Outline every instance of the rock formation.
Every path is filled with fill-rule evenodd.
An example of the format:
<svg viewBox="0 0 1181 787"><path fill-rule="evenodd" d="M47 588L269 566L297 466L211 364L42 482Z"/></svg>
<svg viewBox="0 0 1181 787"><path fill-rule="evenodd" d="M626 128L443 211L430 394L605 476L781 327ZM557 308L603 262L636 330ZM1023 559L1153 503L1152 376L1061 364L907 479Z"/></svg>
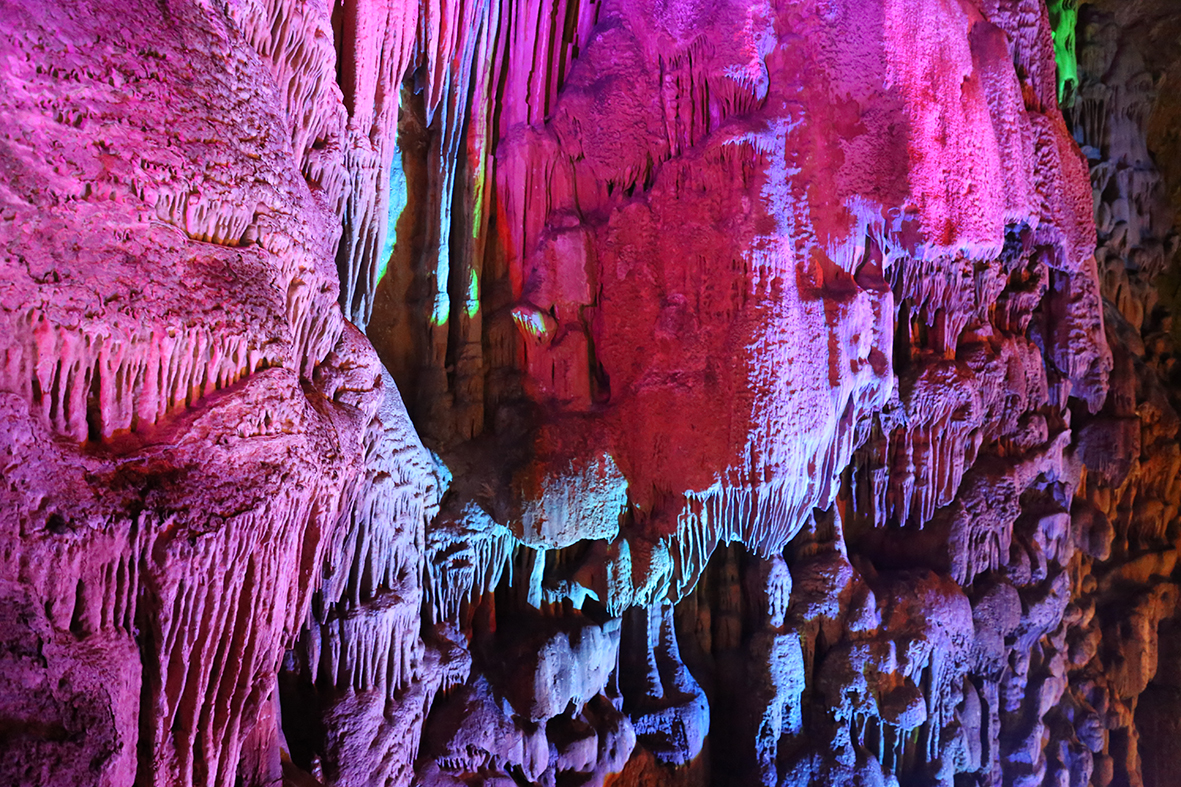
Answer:
<svg viewBox="0 0 1181 787"><path fill-rule="evenodd" d="M1166 0L710 0L120 0L112 3L0 0L0 784L218 787L368 785L1167 785L1181 774L1181 630L1177 562L1181 525L1178 213L1181 208L1181 18Z"/></svg>

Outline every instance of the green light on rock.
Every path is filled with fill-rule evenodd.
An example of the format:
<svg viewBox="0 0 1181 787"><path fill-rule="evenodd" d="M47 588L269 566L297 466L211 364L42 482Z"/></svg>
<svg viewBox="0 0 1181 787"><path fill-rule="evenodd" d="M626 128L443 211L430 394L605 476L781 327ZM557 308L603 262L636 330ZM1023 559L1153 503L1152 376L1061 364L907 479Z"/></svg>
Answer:
<svg viewBox="0 0 1181 787"><path fill-rule="evenodd" d="M1076 29L1078 14L1077 0L1049 0L1048 7L1057 68L1057 89L1059 102L1063 107L1072 105L1078 85L1078 68L1076 54Z"/></svg>
<svg viewBox="0 0 1181 787"><path fill-rule="evenodd" d="M469 278L466 295L465 313L468 318L472 318L479 310L479 284L477 271L473 268L469 270Z"/></svg>

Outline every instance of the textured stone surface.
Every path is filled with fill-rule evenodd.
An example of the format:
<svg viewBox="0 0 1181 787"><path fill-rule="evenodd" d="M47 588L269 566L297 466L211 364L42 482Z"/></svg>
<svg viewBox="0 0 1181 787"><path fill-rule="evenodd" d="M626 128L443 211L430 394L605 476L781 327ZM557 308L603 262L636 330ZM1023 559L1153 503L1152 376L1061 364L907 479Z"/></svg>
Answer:
<svg viewBox="0 0 1181 787"><path fill-rule="evenodd" d="M1147 785L1171 783L1181 691L1177 572L1181 472L1174 355L1178 192L1176 15L1166 4L1020 0L648 1L602 0L82 3L0 3L0 783L22 785L763 784Z"/></svg>

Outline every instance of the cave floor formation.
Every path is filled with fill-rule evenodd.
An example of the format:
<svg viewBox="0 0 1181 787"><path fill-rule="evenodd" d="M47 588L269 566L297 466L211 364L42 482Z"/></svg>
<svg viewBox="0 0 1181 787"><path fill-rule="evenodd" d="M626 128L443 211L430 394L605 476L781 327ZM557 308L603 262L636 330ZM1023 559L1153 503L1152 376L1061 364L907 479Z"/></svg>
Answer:
<svg viewBox="0 0 1181 787"><path fill-rule="evenodd" d="M1162 787L1181 784L1181 320L1181 6L1161 0L0 0L0 784L4 787L696 787Z"/></svg>

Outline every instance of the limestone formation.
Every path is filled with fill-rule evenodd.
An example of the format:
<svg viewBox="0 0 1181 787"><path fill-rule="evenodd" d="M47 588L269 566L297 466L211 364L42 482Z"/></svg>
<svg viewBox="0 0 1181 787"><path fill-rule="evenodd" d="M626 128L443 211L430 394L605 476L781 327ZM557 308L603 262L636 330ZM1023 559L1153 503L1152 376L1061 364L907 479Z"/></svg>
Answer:
<svg viewBox="0 0 1181 787"><path fill-rule="evenodd" d="M18 786L641 785L1165 785L1177 782L1181 709L1181 419L1178 415L1181 176L1181 15L1165 0L319 0L0 0L0 785Z"/></svg>

